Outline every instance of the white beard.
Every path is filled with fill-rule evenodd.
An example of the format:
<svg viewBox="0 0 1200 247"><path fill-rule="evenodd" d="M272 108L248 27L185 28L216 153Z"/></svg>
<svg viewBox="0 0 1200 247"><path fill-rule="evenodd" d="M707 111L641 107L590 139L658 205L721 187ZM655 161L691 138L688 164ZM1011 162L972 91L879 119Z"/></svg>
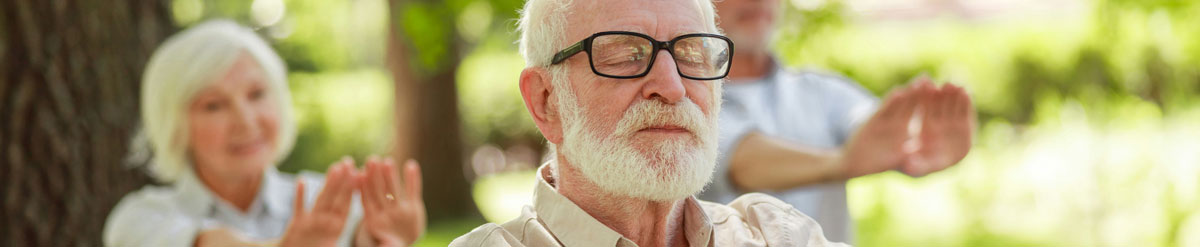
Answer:
<svg viewBox="0 0 1200 247"><path fill-rule="evenodd" d="M672 106L656 100L640 100L628 109L612 133L599 133L597 126L578 107L573 95L559 94L560 111L563 115L564 135L560 149L564 157L589 180L602 190L610 194L657 201L672 201L686 198L700 192L710 181L718 154L716 129L720 104L714 104L712 115L705 116L698 106L687 97ZM693 134L688 138L667 140L651 143L649 150L638 150L635 146L635 134L639 129L662 124L669 124L681 126ZM720 98L718 83L713 99L719 103Z"/></svg>

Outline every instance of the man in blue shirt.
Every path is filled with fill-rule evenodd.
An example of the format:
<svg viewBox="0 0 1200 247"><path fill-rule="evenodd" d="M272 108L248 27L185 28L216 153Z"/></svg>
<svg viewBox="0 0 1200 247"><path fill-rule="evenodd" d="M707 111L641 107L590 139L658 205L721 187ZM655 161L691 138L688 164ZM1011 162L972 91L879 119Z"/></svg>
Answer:
<svg viewBox="0 0 1200 247"><path fill-rule="evenodd" d="M727 202L746 192L764 192L779 198L815 219L825 230L825 235L832 241L850 242L852 230L847 208L845 184L848 179L891 170L897 170L916 177L945 169L959 162L969 152L974 128L974 110L963 88L950 84L935 86L929 78L919 77L908 85L891 91L882 102L850 80L839 76L784 69L769 49L769 42L781 4L776 0L725 0L716 2L720 26L736 44L732 67L724 88L724 102L719 121L719 149L722 154L710 187L701 194L701 198L717 202Z"/></svg>

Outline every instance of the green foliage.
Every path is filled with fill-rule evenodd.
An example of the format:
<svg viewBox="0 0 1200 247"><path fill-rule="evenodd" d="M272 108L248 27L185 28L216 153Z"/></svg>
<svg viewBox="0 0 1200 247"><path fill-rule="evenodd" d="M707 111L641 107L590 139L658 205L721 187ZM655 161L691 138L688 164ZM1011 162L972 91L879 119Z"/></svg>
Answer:
<svg viewBox="0 0 1200 247"><path fill-rule="evenodd" d="M368 155L389 153L394 134L392 112L392 85L387 71L376 69L364 69L356 71L315 73L316 74L296 73L291 74L293 98L299 121L299 134L296 146L287 160L282 163L281 170L292 171L305 169L322 172L332 163L344 156L350 156L361 162Z"/></svg>
<svg viewBox="0 0 1200 247"><path fill-rule="evenodd" d="M398 21L403 27L407 38L411 40L413 46L420 50L417 54L417 62L419 70L437 70L441 67L445 67L444 63L455 60L444 58L450 54L449 49L456 48L452 36L453 26L447 23L449 12L443 8L436 8L427 3L411 3L404 7L403 14Z"/></svg>
<svg viewBox="0 0 1200 247"><path fill-rule="evenodd" d="M495 39L483 44L465 58L460 66L458 73L459 85L458 89L461 103L465 133L470 146L477 146L489 143L504 145L523 143L539 143L542 139L527 112L519 92L518 81L521 71L525 66L520 56L510 49L508 40L503 39Z"/></svg>
<svg viewBox="0 0 1200 247"><path fill-rule="evenodd" d="M404 34L414 48L420 50L415 56L418 73L429 74L453 67L451 63L460 61L458 56L472 49L480 37L504 33L509 27L495 24L515 18L516 10L523 0L449 0L447 1L399 1L399 10L394 12L402 14L391 17L402 29L400 33ZM486 33L476 33L482 31Z"/></svg>

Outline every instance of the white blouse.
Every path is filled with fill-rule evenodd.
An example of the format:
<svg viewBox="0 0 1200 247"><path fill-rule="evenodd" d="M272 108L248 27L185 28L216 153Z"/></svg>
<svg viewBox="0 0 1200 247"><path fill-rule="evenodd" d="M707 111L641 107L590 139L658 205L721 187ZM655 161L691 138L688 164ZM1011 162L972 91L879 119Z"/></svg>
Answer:
<svg viewBox="0 0 1200 247"><path fill-rule="evenodd" d="M228 202L218 197L198 180L192 172L185 173L171 186L147 186L124 197L108 216L103 235L104 246L193 246L196 237L199 232L220 227L227 228L252 241L273 241L282 237L292 214L297 178L305 181L305 207L311 207L324 184L324 176L318 173L302 172L297 175L281 174L273 165L266 169L258 194L247 212L242 212ZM350 246L355 230L362 217L362 209L357 192L353 195L351 211L338 242L340 246Z"/></svg>

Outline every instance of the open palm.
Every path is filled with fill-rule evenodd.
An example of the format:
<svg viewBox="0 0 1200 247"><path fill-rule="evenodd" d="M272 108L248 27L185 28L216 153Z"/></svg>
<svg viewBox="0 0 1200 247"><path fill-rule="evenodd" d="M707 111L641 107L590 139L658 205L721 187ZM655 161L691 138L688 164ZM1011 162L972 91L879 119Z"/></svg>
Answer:
<svg viewBox="0 0 1200 247"><path fill-rule="evenodd" d="M351 200L355 187L355 170L351 162L345 159L330 167L326 176L325 185L311 209L305 209L304 205L305 185L302 181L298 181L293 214L288 227L281 242L281 246L335 246L344 227L351 207Z"/></svg>
<svg viewBox="0 0 1200 247"><path fill-rule="evenodd" d="M889 94L878 111L866 122L857 131L845 147L842 157L843 165L849 178L872 174L893 169L899 166L909 158L903 148L904 144L909 140L908 127L914 111L920 100L918 92L919 87L914 84L910 86L896 90Z"/></svg>
<svg viewBox="0 0 1200 247"><path fill-rule="evenodd" d="M842 150L842 163L848 178L862 176L896 169L914 177L919 177L948 168L962 160L970 150L975 126L974 110L969 97L962 88L948 83L940 87L934 85L930 79L925 77L919 77L907 86L891 92L871 119L864 123ZM918 132L910 132L909 127L914 118L920 119L920 127Z"/></svg>
<svg viewBox="0 0 1200 247"><path fill-rule="evenodd" d="M970 99L962 88L951 84L945 84L941 89L934 92L932 96L923 98L920 109L921 127L916 139L917 148L909 155L909 159L899 169L910 176L918 177L945 169L961 161L968 154L972 142L975 123L974 109Z"/></svg>
<svg viewBox="0 0 1200 247"><path fill-rule="evenodd" d="M364 212L363 225L367 237L377 246L407 246L413 243L424 231L426 224L425 208L422 198L422 187L419 167L415 161L407 161L403 168L403 181L399 177L400 172L392 158L381 159L372 157L367 162L364 169L364 173L359 176L358 180Z"/></svg>

